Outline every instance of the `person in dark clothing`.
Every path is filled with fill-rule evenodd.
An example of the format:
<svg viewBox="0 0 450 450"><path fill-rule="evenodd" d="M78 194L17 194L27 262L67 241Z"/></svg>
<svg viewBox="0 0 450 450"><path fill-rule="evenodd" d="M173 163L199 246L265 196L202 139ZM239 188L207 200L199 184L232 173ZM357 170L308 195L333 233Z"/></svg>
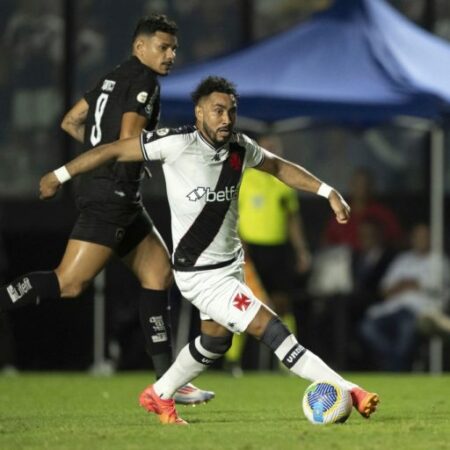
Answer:
<svg viewBox="0 0 450 450"><path fill-rule="evenodd" d="M151 355L157 378L161 376L171 364L172 358L170 339L168 311L168 290L173 280L167 248L143 205L140 190L140 184L144 174L143 163L126 164L115 162L80 177L76 190L76 202L80 213L73 229L61 262L54 271L27 273L0 289L0 310L7 310L35 303L45 298L72 298L80 295L115 254L136 276L140 282L139 313L146 343L146 350ZM138 23L132 39L132 57L101 78L97 84L67 112L60 127L76 140L82 143L84 151L120 139L138 136L143 129L152 130L157 127L160 114L160 90L158 76L167 76L175 61L177 46L177 25L162 15L152 15L141 19ZM202 403L214 397L214 393L200 390L191 385L186 385L177 394L177 402L185 404ZM65 173L59 171L58 176L64 179Z"/></svg>

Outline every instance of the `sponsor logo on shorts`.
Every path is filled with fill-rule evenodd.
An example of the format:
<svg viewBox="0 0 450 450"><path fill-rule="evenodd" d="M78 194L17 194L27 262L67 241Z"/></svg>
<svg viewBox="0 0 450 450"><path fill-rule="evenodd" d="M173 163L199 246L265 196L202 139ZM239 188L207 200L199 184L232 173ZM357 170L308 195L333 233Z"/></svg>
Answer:
<svg viewBox="0 0 450 450"><path fill-rule="evenodd" d="M148 93L144 91L138 93L136 98L138 102L144 104L146 101L148 97Z"/></svg>
<svg viewBox="0 0 450 450"><path fill-rule="evenodd" d="M125 235L125 229L123 228L119 228L116 230L115 237L116 242L121 242L123 239Z"/></svg>
<svg viewBox="0 0 450 450"><path fill-rule="evenodd" d="M28 277L24 277L22 281L17 282L15 286L11 285L8 285L6 289L13 303L17 301L21 298L28 292L32 289L32 286Z"/></svg>
<svg viewBox="0 0 450 450"><path fill-rule="evenodd" d="M241 311L246 311L251 304L252 302L249 297L248 297L244 294L238 293L233 300L233 306L240 310Z"/></svg>
<svg viewBox="0 0 450 450"><path fill-rule="evenodd" d="M227 187L223 190L215 191L210 189L209 187L198 187L187 194L186 197L191 201L197 201L204 198L207 203L214 202L221 202L230 201L237 198L237 191L236 186Z"/></svg>
<svg viewBox="0 0 450 450"><path fill-rule="evenodd" d="M116 82L112 80L105 79L103 82L102 87L102 91L108 92L112 92L115 86Z"/></svg>

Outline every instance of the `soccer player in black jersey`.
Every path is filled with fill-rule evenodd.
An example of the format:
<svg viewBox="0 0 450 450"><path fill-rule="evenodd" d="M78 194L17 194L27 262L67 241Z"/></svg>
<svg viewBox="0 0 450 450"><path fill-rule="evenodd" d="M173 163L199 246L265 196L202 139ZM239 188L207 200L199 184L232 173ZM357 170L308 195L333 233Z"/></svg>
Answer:
<svg viewBox="0 0 450 450"><path fill-rule="evenodd" d="M80 177L76 190L76 202L80 213L73 229L62 260L55 270L46 272L36 272L25 274L0 289L0 310L7 310L38 302L39 298L72 298L80 295L113 255L117 255L136 276L140 283L139 314L145 337L147 351L151 356L158 379L171 364L172 357L168 324L168 290L173 280L167 249L143 206L140 190L140 183L143 176L143 163L113 163ZM152 15L141 19L138 23L132 39L132 56L106 75L67 112L61 124L62 129L82 144L85 150L120 139L136 136L145 128L150 130L156 128L160 113L160 97L158 77L168 75L175 61L177 45L177 25L162 15ZM214 397L213 393L200 390L189 384L180 389L177 395L178 403L188 404L205 402Z"/></svg>

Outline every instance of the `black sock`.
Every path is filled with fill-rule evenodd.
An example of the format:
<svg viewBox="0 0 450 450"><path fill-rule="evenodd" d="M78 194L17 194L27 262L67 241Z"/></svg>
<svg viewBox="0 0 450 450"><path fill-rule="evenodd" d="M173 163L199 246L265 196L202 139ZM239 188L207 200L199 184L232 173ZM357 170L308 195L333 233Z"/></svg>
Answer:
<svg viewBox="0 0 450 450"><path fill-rule="evenodd" d="M58 279L52 270L47 272L34 272L20 276L10 283L0 288L0 310L6 311L18 308L30 304L39 304L41 299L55 299L60 297L60 289Z"/></svg>
<svg viewBox="0 0 450 450"><path fill-rule="evenodd" d="M139 313L141 325L143 330L146 344L146 350L152 360L156 376L159 379L172 364L172 356L168 301L168 291L162 291L146 289L141 289L139 301Z"/></svg>

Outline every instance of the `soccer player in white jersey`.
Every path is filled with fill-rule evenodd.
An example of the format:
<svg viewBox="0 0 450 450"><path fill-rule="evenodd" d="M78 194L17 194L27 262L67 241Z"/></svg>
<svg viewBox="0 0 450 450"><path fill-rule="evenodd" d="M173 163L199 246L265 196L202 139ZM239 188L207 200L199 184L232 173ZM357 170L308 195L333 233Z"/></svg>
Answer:
<svg viewBox="0 0 450 450"><path fill-rule="evenodd" d="M232 333L246 332L260 340L269 347L286 367L295 374L310 381L327 380L341 384L351 392L354 406L362 416L368 418L377 408L379 397L344 379L329 367L317 356L302 346L274 312L258 300L243 280L242 246L237 233L237 198L243 170L250 167L270 173L291 187L323 196L327 199L339 223L347 223L351 210L339 193L300 166L272 154L241 133L234 131L237 109L237 95L234 85L224 78L208 77L200 83L192 95L195 106L196 126L143 132L140 138L131 138L100 146L81 155L56 171L45 175L41 181L41 198L51 198L63 182L74 176L113 161L125 162L129 161L158 160L162 162L171 214L173 246L172 262L176 281L181 293L201 311L201 334L181 350L175 361L165 374L141 394L140 403L147 411L156 413L162 423L187 424L178 416L172 397L177 389L197 376L228 350L232 340Z"/></svg>

